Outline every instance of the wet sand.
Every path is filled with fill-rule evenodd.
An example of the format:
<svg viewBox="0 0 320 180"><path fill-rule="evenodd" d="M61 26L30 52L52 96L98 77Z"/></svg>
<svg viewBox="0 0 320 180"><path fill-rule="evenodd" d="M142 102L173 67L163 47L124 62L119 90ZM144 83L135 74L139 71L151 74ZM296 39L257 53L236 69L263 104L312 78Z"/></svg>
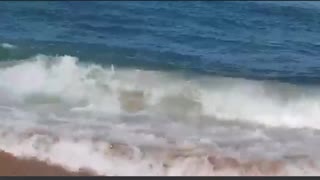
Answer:
<svg viewBox="0 0 320 180"><path fill-rule="evenodd" d="M260 160L244 162L238 160L234 158L215 155L211 154L210 156L207 156L206 160L207 162L202 161L203 158L197 158L204 164L204 168L209 166L208 176L214 175L223 176L225 175L238 176L286 176L291 174L286 170L286 163L279 160L270 161L264 160ZM18 158L9 153L0 150L0 176L93 176L98 175L94 171L82 169L76 172L72 172L67 170L59 165L56 165L35 159L36 158ZM169 168L173 164L169 163L178 158L189 157L183 155L183 152L176 154L173 151L168 161L166 161L163 165L165 169ZM316 167L311 161L306 167L313 173ZM304 175L308 175L308 172L305 172ZM196 163L200 161L195 161Z"/></svg>
<svg viewBox="0 0 320 180"><path fill-rule="evenodd" d="M0 176L90 176L94 175L94 173L87 170L80 170L77 172L72 172L67 170L60 166L56 165L52 165L42 161L37 160L33 158L24 159L20 158L17 158L11 154L0 150Z"/></svg>

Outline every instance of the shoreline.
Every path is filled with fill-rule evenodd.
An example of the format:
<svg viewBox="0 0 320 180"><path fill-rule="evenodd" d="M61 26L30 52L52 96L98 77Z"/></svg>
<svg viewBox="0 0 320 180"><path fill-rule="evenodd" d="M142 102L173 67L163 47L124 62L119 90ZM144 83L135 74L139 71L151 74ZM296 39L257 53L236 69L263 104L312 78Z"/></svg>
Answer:
<svg viewBox="0 0 320 180"><path fill-rule="evenodd" d="M36 158L18 158L11 154L2 150L0 150L0 176L94 176L95 174L89 170L81 169L78 170L80 171L74 172L70 171L66 169L59 165L54 164L50 164L44 161L37 160Z"/></svg>

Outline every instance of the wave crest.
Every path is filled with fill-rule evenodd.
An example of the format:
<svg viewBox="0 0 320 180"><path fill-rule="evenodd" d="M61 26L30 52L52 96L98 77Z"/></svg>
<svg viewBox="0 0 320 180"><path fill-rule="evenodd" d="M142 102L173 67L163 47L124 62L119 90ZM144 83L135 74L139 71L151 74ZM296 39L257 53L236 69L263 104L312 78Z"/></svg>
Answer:
<svg viewBox="0 0 320 180"><path fill-rule="evenodd" d="M187 119L198 120L202 117L212 117L216 120L246 122L261 124L269 126L281 126L297 128L307 127L320 129L318 118L320 114L320 109L318 87L300 87L289 84L267 81L255 81L237 78L211 77L200 77L188 79L178 74L166 72L129 69L118 69L113 67L104 67L94 64L82 64L76 57L66 56L51 57L43 55L39 55L26 60L17 62L13 65L0 68L0 91L20 103L31 104L51 104L62 103L72 111L98 112L116 114L124 113L128 114L145 113L151 115L159 115L173 117L177 119Z"/></svg>

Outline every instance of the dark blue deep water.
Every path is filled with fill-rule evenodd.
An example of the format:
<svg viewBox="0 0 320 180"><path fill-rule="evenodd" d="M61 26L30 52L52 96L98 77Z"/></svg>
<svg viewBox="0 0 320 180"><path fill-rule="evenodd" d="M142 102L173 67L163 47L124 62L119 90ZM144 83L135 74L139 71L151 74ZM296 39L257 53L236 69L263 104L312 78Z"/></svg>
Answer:
<svg viewBox="0 0 320 180"><path fill-rule="evenodd" d="M149 69L174 70L204 74L247 78L252 79L269 79L299 83L320 83L320 3L316 2L202 2L124 2L104 2L0 2L0 42L14 44L20 48L13 51L7 50L0 50L0 60L17 59L31 56L39 53L49 55L62 55L66 54L79 57L81 61L92 61L102 64L114 64L120 66L132 66Z"/></svg>

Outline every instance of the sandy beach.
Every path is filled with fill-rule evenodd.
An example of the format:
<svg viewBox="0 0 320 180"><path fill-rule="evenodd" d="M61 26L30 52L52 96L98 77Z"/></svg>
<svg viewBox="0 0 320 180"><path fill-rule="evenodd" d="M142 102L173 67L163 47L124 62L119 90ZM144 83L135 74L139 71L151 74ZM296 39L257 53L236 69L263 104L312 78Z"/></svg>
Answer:
<svg viewBox="0 0 320 180"><path fill-rule="evenodd" d="M93 173L86 170L80 170L77 172L72 172L68 171L62 167L57 165L53 165L34 159L30 158L26 159L17 158L11 154L3 151L0 151L0 176L90 176L94 175Z"/></svg>

